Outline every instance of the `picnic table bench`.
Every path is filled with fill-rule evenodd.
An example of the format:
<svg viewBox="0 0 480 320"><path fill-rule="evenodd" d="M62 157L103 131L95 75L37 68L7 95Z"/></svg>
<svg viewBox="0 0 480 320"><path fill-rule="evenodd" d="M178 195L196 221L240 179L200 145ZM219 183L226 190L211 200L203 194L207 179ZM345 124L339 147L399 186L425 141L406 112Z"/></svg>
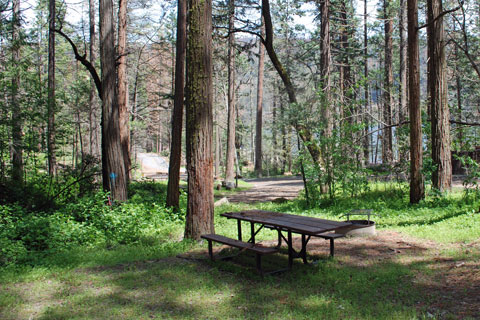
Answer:
<svg viewBox="0 0 480 320"><path fill-rule="evenodd" d="M288 249L288 268L273 271L268 273L274 273L291 269L293 265L293 259L298 258L302 258L303 262L307 264L307 251L306 247L311 237L319 237L330 241L330 256L334 257L334 240L345 236L341 233L335 233L334 231L345 227L352 224L348 222L342 222L311 217L259 210L248 210L250 211L228 212L220 215L224 217L237 220L238 240L215 234L208 234L201 236L208 241L210 259L214 260L212 246L212 242L216 242L224 244L247 251L254 252L256 257L256 263L257 271L263 276L264 272L261 266L261 256L269 254L276 253L282 244L282 240L286 242ZM255 237L264 227L278 231L278 243L276 247L262 247L255 243ZM242 241L242 222L250 222L250 238L247 242ZM301 250L297 252L293 247L292 234L301 234L302 245Z"/></svg>

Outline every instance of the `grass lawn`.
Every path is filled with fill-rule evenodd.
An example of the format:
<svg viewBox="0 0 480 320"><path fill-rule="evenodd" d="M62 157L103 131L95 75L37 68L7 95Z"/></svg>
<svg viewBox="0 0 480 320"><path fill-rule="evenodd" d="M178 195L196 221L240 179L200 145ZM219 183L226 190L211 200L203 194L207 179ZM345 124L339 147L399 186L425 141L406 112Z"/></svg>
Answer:
<svg viewBox="0 0 480 320"><path fill-rule="evenodd" d="M406 192L395 188L373 189L359 198L339 197L335 202L323 203L315 208L305 208L301 199L280 204L268 203L252 205L226 205L216 208L215 225L217 233L234 237L236 233L236 222L218 216L222 212L254 208L336 219L343 213L352 209L371 208L382 216L377 217L378 235L374 237L342 239L336 242L336 258L328 259L328 242L318 238L309 245L309 251L318 262L305 266L296 260L292 271L262 279L255 273L253 258L245 254L230 261L209 262L206 253L206 245L180 241L184 224L176 222L168 226L170 239L151 237L133 245L118 246L111 248L82 248L40 256L22 265L9 266L0 270L0 319L458 319L480 319L480 226L479 201L465 198L459 192L440 198L429 198L419 205L409 206ZM285 255L275 255L266 259L266 266L284 266L288 263ZM274 241L277 236L272 232L261 232L259 240Z"/></svg>

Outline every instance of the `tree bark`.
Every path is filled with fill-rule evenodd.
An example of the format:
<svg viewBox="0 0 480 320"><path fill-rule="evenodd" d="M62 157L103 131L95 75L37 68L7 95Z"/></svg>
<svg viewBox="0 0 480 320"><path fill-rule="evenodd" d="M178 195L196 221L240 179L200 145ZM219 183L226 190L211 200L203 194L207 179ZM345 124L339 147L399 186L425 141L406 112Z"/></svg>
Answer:
<svg viewBox="0 0 480 320"><path fill-rule="evenodd" d="M188 199L185 232L185 237L198 240L203 233L214 233L213 175L212 136L213 127L212 110L212 14L211 0L188 0L188 16L187 20L189 32L187 42L186 63L186 147L188 182Z"/></svg>
<svg viewBox="0 0 480 320"><path fill-rule="evenodd" d="M97 156L100 154L98 146L98 135L97 118L98 104L96 88L93 78L90 81L89 106L89 154ZM95 19L95 0L89 0L89 30L90 40L89 49L90 63L95 66L96 56L96 42Z"/></svg>
<svg viewBox="0 0 480 320"><path fill-rule="evenodd" d="M55 31L56 9L55 0L49 0L49 29L48 36L49 34L48 47L48 88L47 111L48 116L47 127L47 145L48 171L51 176L55 175L57 163L56 164L55 127L55 113L56 109L55 92Z"/></svg>
<svg viewBox="0 0 480 320"><path fill-rule="evenodd" d="M12 150L11 148L12 156L12 180L16 183L23 183L23 124L20 105L18 101L18 92L20 85L20 76L19 71L16 67L12 77L11 101L12 117ZM20 13L20 0L12 0L12 61L17 66L20 62L20 30L21 26Z"/></svg>
<svg viewBox="0 0 480 320"><path fill-rule="evenodd" d="M278 105L278 95L277 93L279 85L278 84L278 80L274 81L273 95L272 116L272 135L273 159L273 163L274 167L278 167L280 163L278 153L279 155L278 148L278 143L277 139L278 131L278 121L277 117L278 117L277 113Z"/></svg>
<svg viewBox="0 0 480 320"><path fill-rule="evenodd" d="M364 147L364 155L365 165L368 165L370 161L370 151L371 137L367 134L369 130L369 116L368 114L370 110L369 105L369 88L368 65L368 34L367 17L368 13L367 8L367 0L364 0L364 61L364 100L365 98L364 107L364 111L365 115L364 119L365 123L365 130L364 128L365 139L363 143Z"/></svg>
<svg viewBox="0 0 480 320"><path fill-rule="evenodd" d="M320 0L321 29L320 32L320 49L321 53L320 62L320 82L322 94L321 97L321 105L324 124L324 133L326 137L331 137L333 130L333 120L330 100L331 84L330 74L331 72L331 56L330 33L330 0Z"/></svg>
<svg viewBox="0 0 480 320"><path fill-rule="evenodd" d="M342 96L344 100L344 108L350 124L354 124L354 110L351 105L353 96L351 91L352 81L350 60L349 43L350 34L349 31L350 26L348 24L347 5L346 0L342 0L340 5L341 7L341 12L340 12L342 27L341 39L342 51L341 67L343 71Z"/></svg>
<svg viewBox="0 0 480 320"><path fill-rule="evenodd" d="M456 93L456 94L458 118L461 122L463 118L462 115L462 99L461 95L462 87L462 83L460 77L459 61L458 46L455 45L455 49L454 49L456 61L455 63ZM460 150L462 150L464 145L464 136L463 129L460 125L457 130L458 130L458 138L459 146Z"/></svg>
<svg viewBox="0 0 480 320"><path fill-rule="evenodd" d="M220 167L221 147L221 142L220 131L218 111L216 112L215 113L215 128L214 126L215 134L215 158L214 169L215 179L219 179L217 178L221 175L220 171Z"/></svg>
<svg viewBox="0 0 480 320"><path fill-rule="evenodd" d="M399 29L400 43L399 58L400 62L399 75L400 80L399 85L399 122L402 122L406 120L407 108L407 95L408 91L407 78L407 44L406 40L407 34L407 16L406 0L400 0L400 14Z"/></svg>
<svg viewBox="0 0 480 320"><path fill-rule="evenodd" d="M399 102L398 106L399 122L401 123L405 121L407 117L408 111L407 103L408 93L407 70L407 47L406 36L407 30L407 15L406 0L401 0L400 2L399 17L400 15L399 28L400 43L399 58L400 65L399 72ZM397 143L399 151L399 158L404 161L408 161L408 153L404 145L406 145L406 136L401 134L397 134Z"/></svg>
<svg viewBox="0 0 480 320"><path fill-rule="evenodd" d="M256 122L255 150L255 172L258 177L262 177L262 163L263 159L262 150L262 137L263 97L264 68L265 58L265 48L262 42L259 40L259 54L258 71L257 94ZM265 35L265 31L264 22L262 16L261 36L264 37Z"/></svg>
<svg viewBox="0 0 480 320"><path fill-rule="evenodd" d="M385 47L385 59L384 82L384 101L383 118L384 122L387 126L391 125L392 121L393 97L392 93L393 83L393 43L392 39L393 23L393 19L391 15L391 5L388 0L384 0L384 11ZM392 130L390 126L389 128L385 129L382 136L382 163L391 163L393 160Z"/></svg>
<svg viewBox="0 0 480 320"><path fill-rule="evenodd" d="M428 26L427 26L429 66L428 83L430 98L431 131L432 147L432 157L433 163L436 167L432 175L432 186L440 191L451 190L452 170L451 166L449 109L447 98L447 85L445 73L446 66L445 55L445 41L443 21L443 17L439 16L443 13L442 0L427 0L427 8Z"/></svg>
<svg viewBox="0 0 480 320"><path fill-rule="evenodd" d="M129 122L128 99L127 61L127 47L127 0L119 0L118 23L118 50L117 54L118 58L117 63L117 92L120 127L120 137L122 148L124 154L123 156L127 182L128 183L130 172L131 163L130 154L130 141Z"/></svg>
<svg viewBox="0 0 480 320"><path fill-rule="evenodd" d="M229 0L228 4L229 16L229 25L228 48L228 99L227 97L228 106L227 141L226 159L225 178L226 183L232 183L234 179L235 173L234 169L235 163L235 47L235 35L232 31L236 28L234 27L235 13L235 5L234 0Z"/></svg>
<svg viewBox="0 0 480 320"><path fill-rule="evenodd" d="M422 172L422 159L423 155L422 142L422 127L420 101L420 86L419 63L418 17L418 4L417 0L407 0L408 14L408 61L409 97L410 131L410 156L411 160L410 185L410 203L417 203L424 198L424 180Z"/></svg>
<svg viewBox="0 0 480 320"><path fill-rule="evenodd" d="M168 180L166 205L172 207L178 210L179 206L179 186L180 178L181 156L181 144L183 120L184 91L185 75L186 36L186 30L187 0L179 0L177 11L177 32L176 49L175 72L175 80L174 105L172 117L172 137L170 153L169 176Z"/></svg>
<svg viewBox="0 0 480 320"><path fill-rule="evenodd" d="M125 164L124 153L121 141L119 111L116 88L116 60L114 36L113 4L111 0L100 0L99 10L100 24L100 55L102 75L102 145L102 172L104 188L111 192L113 200L123 201L127 200L127 174L125 171Z"/></svg>

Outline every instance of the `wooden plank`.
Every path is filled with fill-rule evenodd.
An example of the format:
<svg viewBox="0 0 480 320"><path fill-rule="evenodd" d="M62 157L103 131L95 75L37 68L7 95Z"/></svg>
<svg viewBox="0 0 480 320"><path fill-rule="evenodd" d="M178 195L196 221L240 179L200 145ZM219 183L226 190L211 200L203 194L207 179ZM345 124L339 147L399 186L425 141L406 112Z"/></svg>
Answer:
<svg viewBox="0 0 480 320"><path fill-rule="evenodd" d="M248 251L252 251L261 254L272 254L278 252L278 249L273 247L261 247L256 246L248 248L247 249Z"/></svg>
<svg viewBox="0 0 480 320"><path fill-rule="evenodd" d="M269 218L268 216L246 216L231 214L220 214L224 217L238 219L246 221L268 225L293 230L291 231L314 235L320 232L329 231L334 229L338 227L327 228L327 229L323 228L313 227L309 225L304 224L300 224L282 220L279 220L274 217Z"/></svg>
<svg viewBox="0 0 480 320"><path fill-rule="evenodd" d="M293 231L297 231L309 234L316 234L320 232L329 231L338 227L334 227L324 226L328 228L311 227L311 225L287 221L277 218L279 217L257 216L228 215L222 214L222 216L229 218L233 218L251 222L264 224L286 229L290 229Z"/></svg>
<svg viewBox="0 0 480 320"><path fill-rule="evenodd" d="M253 247L254 244L245 242L230 238L221 235L213 234L206 234L201 236L201 238L202 238L213 241L228 245L239 248L249 248Z"/></svg>
<svg viewBox="0 0 480 320"><path fill-rule="evenodd" d="M322 233L320 234L315 235L317 236L326 239L333 239L345 237L345 235L344 234L332 233Z"/></svg>
<svg viewBox="0 0 480 320"><path fill-rule="evenodd" d="M247 210L249 211L231 212L225 213L221 215L229 215L237 217L241 217L246 216L253 217L255 216L260 217L264 216L273 217L281 219L281 218L292 219L297 223L300 221L310 222L313 224L325 224L332 225L340 227L341 226L345 226L350 225L350 223L319 218L298 215L288 214L276 212L259 210Z"/></svg>
<svg viewBox="0 0 480 320"><path fill-rule="evenodd" d="M270 254L278 252L278 249L273 247L268 247L256 246L252 243L248 243L216 234L206 234L201 236L201 238L212 241L239 248L244 248L251 251L261 254ZM210 252L210 247L209 250Z"/></svg>
<svg viewBox="0 0 480 320"><path fill-rule="evenodd" d="M308 218L310 217L297 216L293 216L289 215L291 216L279 216L274 217L275 220L288 222L292 222L298 224L302 224L307 226L320 228L323 229L328 229L337 228L343 226L344 226L344 223L340 224L335 222L336 221L331 221L323 219L319 219L313 220L309 219L305 219L303 218Z"/></svg>
<svg viewBox="0 0 480 320"><path fill-rule="evenodd" d="M292 230L293 231L298 231L313 235L322 232L334 230L340 227L349 225L352 223L348 223L316 218L268 211L256 210L249 210L251 211L231 212L223 213L222 216L229 218L233 218L257 223L261 223Z"/></svg>

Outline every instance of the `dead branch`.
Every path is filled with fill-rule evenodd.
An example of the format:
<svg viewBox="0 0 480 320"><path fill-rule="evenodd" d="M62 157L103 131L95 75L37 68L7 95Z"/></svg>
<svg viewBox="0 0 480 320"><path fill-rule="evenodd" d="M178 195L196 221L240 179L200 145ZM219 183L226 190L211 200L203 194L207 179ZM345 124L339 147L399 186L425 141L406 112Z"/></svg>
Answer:
<svg viewBox="0 0 480 320"><path fill-rule="evenodd" d="M57 29L54 31L56 32L66 39L70 44L73 50L75 57L75 59L81 62L87 69L91 75L95 83L99 97L102 101L102 83L98 74L95 68L91 63L91 62L86 59L86 54L82 55L80 55L76 46L72 40L64 33L61 30Z"/></svg>

